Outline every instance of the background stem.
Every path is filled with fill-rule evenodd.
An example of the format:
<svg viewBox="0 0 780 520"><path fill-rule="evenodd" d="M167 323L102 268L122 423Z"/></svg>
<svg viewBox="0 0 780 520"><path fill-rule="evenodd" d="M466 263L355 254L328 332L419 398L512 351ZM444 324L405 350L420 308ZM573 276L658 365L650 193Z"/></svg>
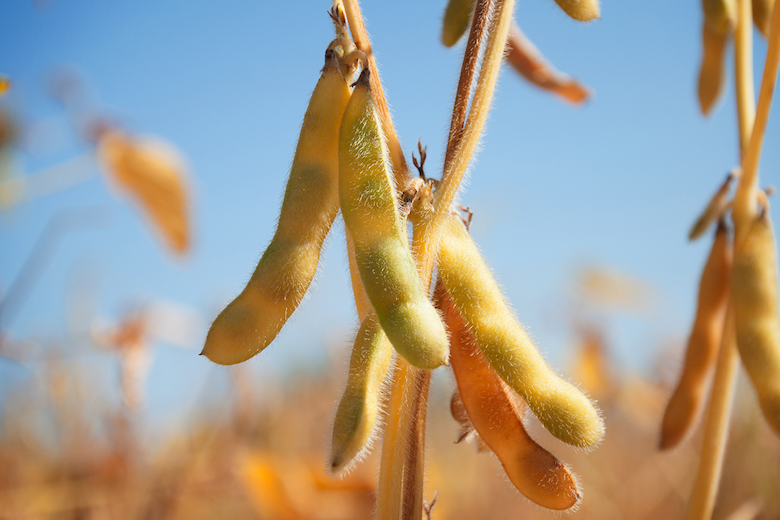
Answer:
<svg viewBox="0 0 780 520"><path fill-rule="evenodd" d="M757 215L758 165L776 81L780 59L780 9L774 9L767 53L758 106L754 113L754 89L752 77L752 6L749 0L740 0L737 31L735 41L735 64L739 129L742 160L742 175L739 180L732 215L735 227L734 250L738 250L742 244L747 231ZM706 520L712 517L722 468L739 357L736 343L733 304L729 303L724 330L723 341L714 380L699 468L689 516L689 520Z"/></svg>

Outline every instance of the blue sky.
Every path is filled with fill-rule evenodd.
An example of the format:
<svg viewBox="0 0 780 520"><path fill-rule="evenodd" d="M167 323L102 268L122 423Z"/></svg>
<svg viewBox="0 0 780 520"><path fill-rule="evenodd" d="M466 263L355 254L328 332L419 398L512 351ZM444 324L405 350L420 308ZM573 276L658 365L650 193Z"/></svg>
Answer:
<svg viewBox="0 0 780 520"><path fill-rule="evenodd" d="M135 303L160 299L189 307L205 320L186 349L158 341L147 388L153 417L161 417L192 402L209 377L223 379L225 372L197 355L209 319L242 288L272 234L300 123L332 35L327 1L267 2L44 1L10 0L0 8L0 73L12 78L13 89L0 103L17 116L37 139L17 155L20 171L26 175L89 152L89 146L75 136L63 111L46 93L46 80L55 69L68 66L83 78L92 106L116 117L128 130L169 140L187 157L193 186L194 249L184 261L171 258L134 206L109 186L98 172L80 184L17 207L0 217L0 288L8 289L49 219L65 208L102 208L100 223L65 235L13 322L4 326L7 336L53 345L65 334L75 294L92 291L94 312L112 321ZM708 244L686 242L687 229L738 157L733 84L709 119L700 116L695 92L700 50L700 2L602 2L602 19L585 25L571 20L550 0L528 0L517 5L516 16L526 34L556 67L580 79L597 93L586 106L576 109L528 85L511 71L504 69L481 148L460 200L475 212L472 232L520 318L557 368L565 369L572 350L572 285L581 266L604 266L653 285L656 303L644 314L589 311L609 325L610 346L619 361L634 370L647 370L664 344L685 339L694 311L696 285ZM408 159L420 136L430 152L426 171L436 178L441 164L463 46L447 50L438 41L444 2L366 2L362 6L396 126ZM275 377L346 354L355 323L343 247L343 223L336 223L308 298L272 346L249 363L257 373ZM761 166L763 184L778 184L780 122L771 116ZM31 371L0 362L0 397L31 376ZM766 44L757 34L755 67L760 75ZM97 363L111 362L95 353Z"/></svg>

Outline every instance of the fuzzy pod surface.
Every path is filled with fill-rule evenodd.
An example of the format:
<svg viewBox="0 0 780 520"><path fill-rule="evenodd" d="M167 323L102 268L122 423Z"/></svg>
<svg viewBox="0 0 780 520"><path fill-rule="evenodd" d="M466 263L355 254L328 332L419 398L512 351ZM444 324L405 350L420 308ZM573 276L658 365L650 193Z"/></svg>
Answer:
<svg viewBox="0 0 780 520"><path fill-rule="evenodd" d="M362 283L384 331L396 350L410 363L418 368L431 369L447 363L448 339L440 316L422 288L397 207L397 200L379 117L369 88L368 69L364 69L356 85L344 116L339 134L339 188L341 209L346 226L354 243L355 257Z"/></svg>
<svg viewBox="0 0 780 520"><path fill-rule="evenodd" d="M349 88L340 70L340 63L331 45L326 53L325 65L311 98L305 115L284 196L276 231L245 288L217 317L210 327L202 354L217 363L228 365L245 361L266 348L277 335L286 321L300 303L315 275L323 242L339 209L338 186L338 132L343 114L350 96Z"/></svg>
<svg viewBox="0 0 780 520"><path fill-rule="evenodd" d="M580 447L592 446L602 439L604 427L598 410L582 392L552 372L526 333L516 320L507 306L499 288L458 216L450 215L445 222L438 259L439 272L446 288L488 362L504 381L523 398L540 421L555 437L569 444Z"/></svg>
<svg viewBox="0 0 780 520"><path fill-rule="evenodd" d="M390 366L393 349L382 329L376 316L373 312L365 318L356 336L351 356L347 384L337 409L333 428L330 466L332 471L339 472L359 457L368 447L375 429L380 408L381 389Z"/></svg>
<svg viewBox="0 0 780 520"><path fill-rule="evenodd" d="M566 510L576 505L580 498L576 480L569 468L532 439L528 434L522 420L522 410L512 396L511 391L496 373L482 354L472 334L451 299L445 294L442 306L451 337L451 365L455 375L462 404L468 417L461 422L469 421L481 439L497 456L511 482L524 496L540 506L555 510Z"/></svg>

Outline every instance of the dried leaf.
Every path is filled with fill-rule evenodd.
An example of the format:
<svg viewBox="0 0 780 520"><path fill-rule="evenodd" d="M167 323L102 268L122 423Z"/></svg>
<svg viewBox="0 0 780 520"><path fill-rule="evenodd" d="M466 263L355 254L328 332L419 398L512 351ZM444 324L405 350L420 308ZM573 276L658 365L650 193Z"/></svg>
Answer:
<svg viewBox="0 0 780 520"><path fill-rule="evenodd" d="M182 161L178 153L165 143L150 139L136 139L114 130L105 130L99 138L98 154L106 172L119 187L135 198L163 236L168 246L177 254L184 254L190 247L190 230L188 190L185 171Z"/></svg>

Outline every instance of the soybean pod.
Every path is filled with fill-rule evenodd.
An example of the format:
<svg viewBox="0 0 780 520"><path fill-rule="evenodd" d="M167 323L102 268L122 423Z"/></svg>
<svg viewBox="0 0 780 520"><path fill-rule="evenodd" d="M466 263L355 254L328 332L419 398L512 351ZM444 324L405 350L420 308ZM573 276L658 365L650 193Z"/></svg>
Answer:
<svg viewBox="0 0 780 520"><path fill-rule="evenodd" d="M323 242L339 209L338 186L338 132L344 111L350 96L349 88L340 70L339 50L348 43L338 38L332 42L325 53L325 65L307 108L284 196L276 231L245 288L217 317L210 327L202 354L217 363L229 365L245 361L267 347L299 304L315 275Z"/></svg>
<svg viewBox="0 0 780 520"><path fill-rule="evenodd" d="M572 18L576 20L585 22L600 18L600 8L598 0L556 0L556 3Z"/></svg>
<svg viewBox="0 0 780 520"><path fill-rule="evenodd" d="M474 6L474 0L449 0L445 9L442 25L441 41L445 46L450 47L456 44L466 31L469 25L471 19Z"/></svg>
<svg viewBox="0 0 780 520"><path fill-rule="evenodd" d="M725 83L725 53L729 37L728 33L722 33L713 29L705 22L702 26L702 41L703 53L697 84L699 104L702 114L708 115L724 91Z"/></svg>
<svg viewBox="0 0 780 520"><path fill-rule="evenodd" d="M445 290L442 305L451 340L450 361L455 375L462 404L468 417L462 418L462 425L469 420L483 442L496 454L512 484L525 496L536 504L555 510L564 510L575 506L580 498L576 480L568 467L534 441L528 434L522 420L523 411L513 397L510 390L493 369L480 351L472 334Z"/></svg>
<svg viewBox="0 0 780 520"><path fill-rule="evenodd" d="M741 246L736 249L731 287L735 316L737 344L741 358L756 391L763 414L776 433L780 434L780 323L778 315L778 283L775 239L767 205L748 231Z"/></svg>
<svg viewBox="0 0 780 520"><path fill-rule="evenodd" d="M429 300L421 285L398 209L396 193L389 165L387 147L369 85L369 69L365 68L361 73L346 109L339 134L339 189L341 209L346 226L354 243L356 261L364 288L377 315L382 328L395 349L410 363L418 368L431 369L446 363L448 354L448 341L441 318Z"/></svg>
<svg viewBox="0 0 780 520"><path fill-rule="evenodd" d="M700 418L711 379L714 372L721 341L729 293L732 249L728 230L724 222L720 220L713 244L702 274L699 289L696 315L691 335L688 342L682 374L678 384L666 408L663 420L659 447L662 451L675 447L689 434Z"/></svg>
<svg viewBox="0 0 780 520"><path fill-rule="evenodd" d="M381 390L388 371L392 357L392 347L383 331L375 314L371 313L364 319L356 336L351 356L347 384L336 413L332 435L331 470L337 472L345 468L354 460L359 460L370 444L376 425L380 404Z"/></svg>
<svg viewBox="0 0 780 520"><path fill-rule="evenodd" d="M550 370L526 333L518 323L505 303L500 290L461 221L456 215L449 215L444 222L438 260L439 273L460 314L468 325L482 353L499 376L524 399L543 425L560 440L578 447L591 446L603 437L603 423L597 410L587 397L575 387L557 376Z"/></svg>

